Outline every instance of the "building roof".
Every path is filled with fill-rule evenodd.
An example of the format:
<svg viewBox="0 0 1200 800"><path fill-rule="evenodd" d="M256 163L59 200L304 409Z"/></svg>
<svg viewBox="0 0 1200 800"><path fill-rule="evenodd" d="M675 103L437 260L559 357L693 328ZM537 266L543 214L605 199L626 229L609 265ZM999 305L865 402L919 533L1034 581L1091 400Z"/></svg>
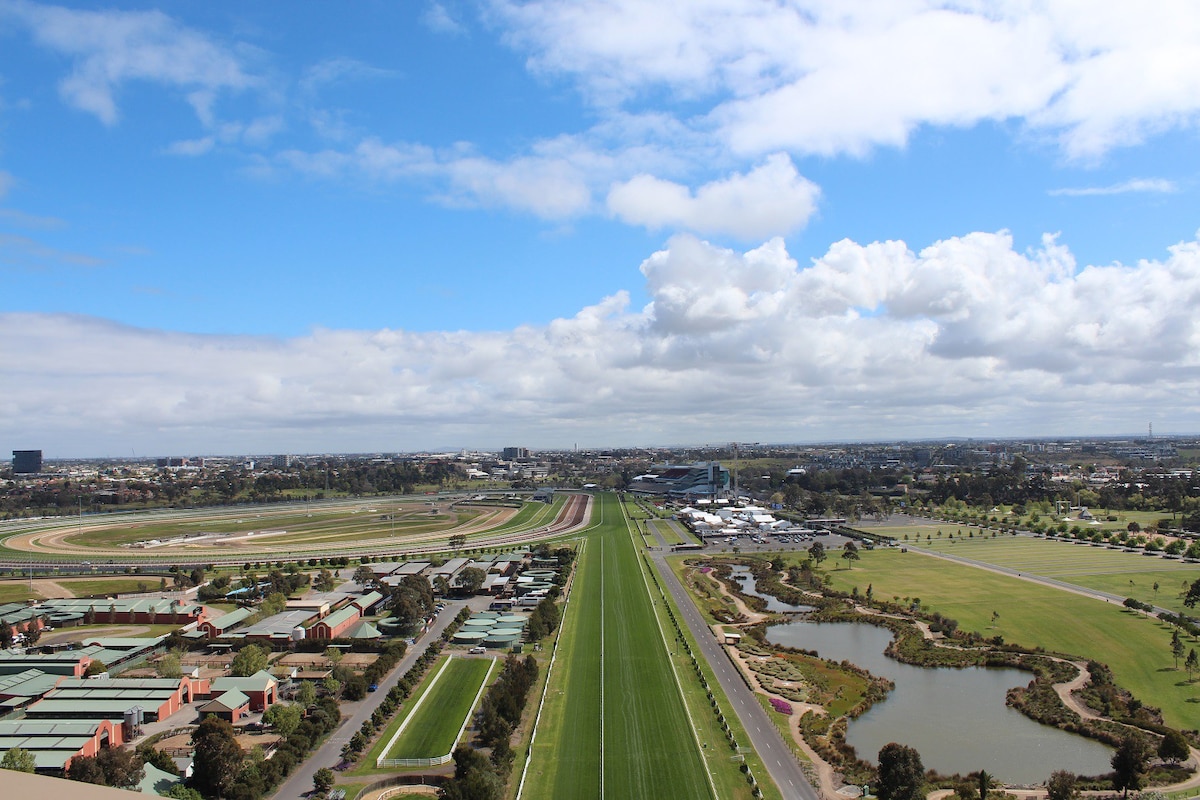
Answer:
<svg viewBox="0 0 1200 800"><path fill-rule="evenodd" d="M32 773L9 771L4 776L6 792L16 797L61 798L68 797L74 800L130 800L130 793L124 790L92 784L84 783ZM62 767L61 760L57 766Z"/></svg>
<svg viewBox="0 0 1200 800"><path fill-rule="evenodd" d="M383 594L377 591L372 591L352 600L352 604L363 609L369 608L384 599Z"/></svg>
<svg viewBox="0 0 1200 800"><path fill-rule="evenodd" d="M253 675L245 677L223 677L211 679L211 687L213 694L235 690L246 692L265 692L273 685L277 684L277 679L267 671L261 670Z"/></svg>
<svg viewBox="0 0 1200 800"><path fill-rule="evenodd" d="M28 669L15 674L0 676L0 694L26 697L39 696L55 686L62 676L52 674L36 669Z"/></svg>
<svg viewBox="0 0 1200 800"><path fill-rule="evenodd" d="M249 617L256 613L255 609L248 607L242 607L216 618L211 618L206 621L206 624L210 625L215 629L221 631L227 631L240 624Z"/></svg>
<svg viewBox="0 0 1200 800"><path fill-rule="evenodd" d="M360 611L358 607L351 605L332 613L321 620L319 620L313 625L323 623L331 629L346 622L355 618L360 615Z"/></svg>
<svg viewBox="0 0 1200 800"><path fill-rule="evenodd" d="M364 620L350 631L347 635L348 638L355 639L373 639L380 638L382 635L378 628L369 621Z"/></svg>
<svg viewBox="0 0 1200 800"><path fill-rule="evenodd" d="M250 703L250 697L238 689L232 689L215 696L209 701L199 707L198 711L202 713L217 711L233 711L246 706Z"/></svg>

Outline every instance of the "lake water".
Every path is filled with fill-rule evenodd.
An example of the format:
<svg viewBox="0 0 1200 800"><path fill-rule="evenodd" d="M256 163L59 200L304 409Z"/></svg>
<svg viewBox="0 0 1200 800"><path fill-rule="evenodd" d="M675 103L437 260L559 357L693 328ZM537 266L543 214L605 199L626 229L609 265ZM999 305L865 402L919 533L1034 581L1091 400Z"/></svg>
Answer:
<svg viewBox="0 0 1200 800"><path fill-rule="evenodd" d="M888 698L848 725L847 740L862 758L873 763L879 750L889 742L898 742L917 749L925 766L947 775L985 769L1005 784L1030 784L1044 782L1053 771L1063 769L1085 776L1109 773L1112 750L1098 742L1034 722L1005 704L1007 689L1028 684L1034 675L1015 669L969 668L926 668L904 664L883 654L893 635L889 629L858 623L821 624L799 621L768 628L768 639L775 643L817 652L823 658L835 661L847 660L896 683Z"/></svg>
<svg viewBox="0 0 1200 800"><path fill-rule="evenodd" d="M733 566L731 570L731 577L740 587L744 594L760 598L766 601L766 609L771 612L782 613L787 612L800 612L813 611L814 607L806 605L793 605L782 602L773 596L758 591L756 587L756 581L749 568L742 566Z"/></svg>

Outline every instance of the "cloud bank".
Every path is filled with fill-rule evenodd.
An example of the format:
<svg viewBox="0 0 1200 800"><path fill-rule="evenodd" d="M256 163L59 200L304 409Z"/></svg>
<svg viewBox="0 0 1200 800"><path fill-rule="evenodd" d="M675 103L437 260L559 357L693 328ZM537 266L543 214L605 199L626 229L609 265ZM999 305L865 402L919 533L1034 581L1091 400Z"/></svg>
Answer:
<svg viewBox="0 0 1200 800"><path fill-rule="evenodd" d="M622 292L545 326L484 333L326 330L291 339L192 335L126 327L90 317L12 313L0 315L0 375L11 390L0 395L0 437L18 447L43 447L50 454L394 450L520 442L539 447L730 440L793 441L963 435L989 436L1139 431L1148 419L1164 430L1200 430L1200 325L1193 312L1200 302L1200 240L1177 244L1160 260L1079 269L1067 248L1049 236L1032 252L1016 252L1007 233L974 233L937 242L915 253L905 242L837 242L810 265L798 265L777 238L745 253L718 247L692 235L676 236L640 265L652 302L636 310Z"/></svg>

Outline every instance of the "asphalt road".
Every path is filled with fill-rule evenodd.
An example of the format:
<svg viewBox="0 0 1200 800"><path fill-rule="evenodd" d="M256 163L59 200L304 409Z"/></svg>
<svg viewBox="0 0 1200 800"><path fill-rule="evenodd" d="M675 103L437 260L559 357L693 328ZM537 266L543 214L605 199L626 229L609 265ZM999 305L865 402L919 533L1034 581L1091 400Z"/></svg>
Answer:
<svg viewBox="0 0 1200 800"><path fill-rule="evenodd" d="M666 554L659 551L651 551L663 579L690 630L697 641L701 653L711 667L750 739L750 743L763 761L771 778L787 800L819 800L820 794L811 786L792 753L743 679L740 673L699 613L686 591L664 560Z"/></svg>
<svg viewBox="0 0 1200 800"><path fill-rule="evenodd" d="M438 640L444 630L467 604L463 601L450 601L437 617L433 626L415 645L409 648L397 667L380 683L377 692L369 693L363 701L341 703L343 721L315 753L299 765L272 797L282 800L307 797L314 789L313 778L316 771L323 767L331 768L341 761L341 750L366 719L368 719L390 690L417 660L431 642Z"/></svg>

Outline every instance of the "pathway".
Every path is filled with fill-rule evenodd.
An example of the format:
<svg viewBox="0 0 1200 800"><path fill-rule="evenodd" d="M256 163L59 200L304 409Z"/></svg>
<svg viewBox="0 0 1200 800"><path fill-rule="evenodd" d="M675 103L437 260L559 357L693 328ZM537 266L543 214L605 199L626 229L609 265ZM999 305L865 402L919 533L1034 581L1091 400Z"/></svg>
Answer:
<svg viewBox="0 0 1200 800"><path fill-rule="evenodd" d="M771 778L787 800L818 800L822 797L806 778L796 758L758 701L726 650L700 615L688 592L666 562L664 553L655 550L652 554L664 584L672 596L684 620L696 641L701 655L706 659L749 737L751 744L762 760Z"/></svg>

